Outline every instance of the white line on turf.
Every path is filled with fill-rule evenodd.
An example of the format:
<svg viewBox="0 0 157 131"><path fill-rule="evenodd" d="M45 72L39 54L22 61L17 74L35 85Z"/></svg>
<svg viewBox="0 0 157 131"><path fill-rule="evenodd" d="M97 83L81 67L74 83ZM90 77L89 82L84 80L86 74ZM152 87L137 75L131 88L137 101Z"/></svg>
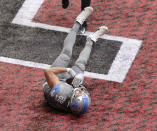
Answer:
<svg viewBox="0 0 157 131"><path fill-rule="evenodd" d="M50 67L50 65L39 63L34 62L30 61L27 61L16 59L5 57L0 56L0 61L3 62L7 63L20 65L24 66L37 68L46 69Z"/></svg>

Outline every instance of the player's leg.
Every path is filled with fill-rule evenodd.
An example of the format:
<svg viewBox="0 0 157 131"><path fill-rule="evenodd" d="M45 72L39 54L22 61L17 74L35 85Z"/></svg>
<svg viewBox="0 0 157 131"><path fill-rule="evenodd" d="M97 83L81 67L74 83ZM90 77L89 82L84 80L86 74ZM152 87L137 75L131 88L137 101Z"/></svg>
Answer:
<svg viewBox="0 0 157 131"><path fill-rule="evenodd" d="M54 62L53 61L52 67L67 67L70 61L70 59L72 55L73 46L74 46L76 40L76 36L78 32L80 27L89 15L93 12L93 8L91 7L87 7L77 16L76 21L70 32L67 36L65 40L64 41L63 48L60 55L57 58Z"/></svg>
<svg viewBox="0 0 157 131"><path fill-rule="evenodd" d="M69 5L69 0L62 0L62 6L64 9L68 7Z"/></svg>
<svg viewBox="0 0 157 131"><path fill-rule="evenodd" d="M75 43L76 39L76 36L78 32L80 27L89 15L93 12L93 8L92 7L88 7L84 9L77 17L73 27L72 28L70 32L65 39L63 44L63 48L60 55L57 58L53 63L51 67L67 67L70 61L72 54L73 47ZM69 77L68 73L62 73L64 74L60 74L57 76L61 79L63 78L67 78Z"/></svg>
<svg viewBox="0 0 157 131"><path fill-rule="evenodd" d="M89 58L92 48L94 42L96 42L98 38L104 34L106 30L108 30L106 26L103 26L99 28L96 32L92 34L88 37L84 48L81 52L78 59L76 60L75 65L71 68L73 68L73 71L74 69L76 73L83 73L85 71L85 67Z"/></svg>
<svg viewBox="0 0 157 131"><path fill-rule="evenodd" d="M76 38L77 33L79 29L80 25L78 22L75 22L75 23L70 32L65 39L63 44L63 48L60 54L52 64L51 68L52 67L67 67L70 61L70 59L72 55L72 51Z"/></svg>
<svg viewBox="0 0 157 131"><path fill-rule="evenodd" d="M83 73L85 70L85 65L86 65L90 55L93 43L95 43L90 39L92 38L87 38L86 43L84 48L81 52L73 67L71 68L77 73Z"/></svg>

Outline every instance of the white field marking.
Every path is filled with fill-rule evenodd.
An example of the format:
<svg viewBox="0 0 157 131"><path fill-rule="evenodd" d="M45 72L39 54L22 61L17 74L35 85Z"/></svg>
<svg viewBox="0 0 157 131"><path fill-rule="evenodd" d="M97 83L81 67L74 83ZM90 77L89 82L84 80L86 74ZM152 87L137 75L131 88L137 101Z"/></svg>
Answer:
<svg viewBox="0 0 157 131"><path fill-rule="evenodd" d="M89 76L88 77L101 79L118 82L120 83L123 82L134 60L137 54L140 47L141 47L142 42L141 40L131 39L122 37L114 36L104 35L100 38L107 40L112 40L122 42L122 43L121 47L114 60L111 66L107 75L89 72L85 72L85 76ZM13 20L12 23L26 26L43 28L46 29L52 30L69 33L70 32L70 28L55 26L39 23L33 22L32 20L44 1L45 0L25 0L24 4L22 6L17 14ZM93 32L87 32L83 35L87 36ZM32 65L28 62L30 64L25 64L25 66L31 66L35 64L32 64ZM41 68L45 68L44 64L43 67L39 67ZM16 63L17 62L13 63L16 64Z"/></svg>
<svg viewBox="0 0 157 131"><path fill-rule="evenodd" d="M16 59L5 57L0 56L0 61L3 62L7 63L20 65L30 67L38 68L42 69L46 69L50 67L50 65L39 63L34 62L30 61L27 61Z"/></svg>

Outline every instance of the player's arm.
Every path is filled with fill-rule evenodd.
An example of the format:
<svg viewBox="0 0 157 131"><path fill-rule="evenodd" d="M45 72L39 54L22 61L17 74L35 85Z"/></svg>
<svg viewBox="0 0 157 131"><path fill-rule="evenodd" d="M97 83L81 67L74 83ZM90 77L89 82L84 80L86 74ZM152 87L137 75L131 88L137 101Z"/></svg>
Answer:
<svg viewBox="0 0 157 131"><path fill-rule="evenodd" d="M55 74L64 73L62 72L67 72L67 69L65 68L55 67L53 68L45 69L44 72L45 77L48 83L49 87L53 88L54 86L60 82L58 76Z"/></svg>
<svg viewBox="0 0 157 131"><path fill-rule="evenodd" d="M44 70L44 73L49 86L52 88L57 84L60 82L58 76L55 74L58 74L66 72L70 73L72 76L76 74L75 73L72 69L68 68L56 67L52 67L54 68L51 68Z"/></svg>

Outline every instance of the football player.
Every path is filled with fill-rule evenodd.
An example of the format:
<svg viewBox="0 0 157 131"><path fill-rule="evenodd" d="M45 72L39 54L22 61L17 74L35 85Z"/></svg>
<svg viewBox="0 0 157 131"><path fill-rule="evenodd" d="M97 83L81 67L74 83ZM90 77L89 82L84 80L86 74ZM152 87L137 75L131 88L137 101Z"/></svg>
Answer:
<svg viewBox="0 0 157 131"><path fill-rule="evenodd" d="M79 57L72 68L67 68L71 58L72 54L73 47L76 39L76 36L81 26L87 18L93 12L93 8L91 7L86 7L77 17L75 22L70 32L64 41L63 48L60 55L57 58L53 63L51 67L51 68L45 70L44 72L46 80L46 81L43 86L44 95L49 105L57 109L66 111L71 112L77 115L78 115L82 114L86 112L90 105L91 101L90 95L87 90L83 83L84 77L85 65L86 65L90 55L93 43L95 43L99 37L103 35L108 28L106 26L102 26L94 33L88 36L86 42L84 49L80 53Z"/></svg>

